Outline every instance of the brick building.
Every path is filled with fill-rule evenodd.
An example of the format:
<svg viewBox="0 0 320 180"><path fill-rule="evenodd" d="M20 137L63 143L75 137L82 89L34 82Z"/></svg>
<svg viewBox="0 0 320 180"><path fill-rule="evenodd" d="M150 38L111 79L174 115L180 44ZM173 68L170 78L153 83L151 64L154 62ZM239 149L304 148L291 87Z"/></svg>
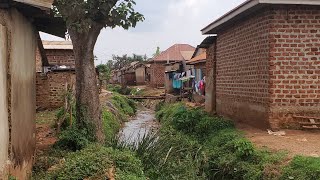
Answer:
<svg viewBox="0 0 320 180"><path fill-rule="evenodd" d="M165 79L165 64L175 62L179 62L186 61L190 60L195 50L195 48L190 45L186 44L176 44L164 51L159 55L155 57L149 61L150 65L150 85L153 87L164 87Z"/></svg>
<svg viewBox="0 0 320 180"><path fill-rule="evenodd" d="M294 127L298 124L293 117L294 115L315 116L320 116L320 19L320 1L306 0L302 1L296 0L249 0L226 14L203 29L202 33L207 35L214 34L218 36L210 42L208 48L207 71L208 69L206 107L207 111L214 112L231 118L237 121L263 128L271 126L273 128Z"/></svg>
<svg viewBox="0 0 320 180"><path fill-rule="evenodd" d="M38 48L38 54L36 61L37 66L41 65L42 67L37 67L36 70L41 69L41 71L37 73L36 82L37 91L36 96L37 109L53 109L58 108L62 106L64 102L64 98L63 97L68 85L72 85L75 86L76 77L75 72L75 60L73 52L73 47L71 41L43 41L43 46ZM41 48L44 52L44 55L41 55ZM49 65L43 65L45 61Z"/></svg>

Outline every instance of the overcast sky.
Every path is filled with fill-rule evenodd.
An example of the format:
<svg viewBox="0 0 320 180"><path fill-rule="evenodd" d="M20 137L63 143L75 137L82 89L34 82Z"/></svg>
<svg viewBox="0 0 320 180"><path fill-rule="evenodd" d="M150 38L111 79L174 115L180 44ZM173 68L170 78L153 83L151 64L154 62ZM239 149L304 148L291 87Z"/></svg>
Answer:
<svg viewBox="0 0 320 180"><path fill-rule="evenodd" d="M145 21L139 23L135 29L123 30L121 28L111 29L107 28L102 31L98 39L95 49L95 54L99 59L96 64L104 63L111 58L113 54L118 55L135 53L136 54L146 54L149 58L156 51L156 47L159 46L161 51L165 50L172 45L178 43L184 43L196 46L206 37L201 34L200 30L213 21L246 0L161 0L136 0L136 10L143 14L145 17ZM62 39L44 34L42 34L42 39L45 40L64 40Z"/></svg>

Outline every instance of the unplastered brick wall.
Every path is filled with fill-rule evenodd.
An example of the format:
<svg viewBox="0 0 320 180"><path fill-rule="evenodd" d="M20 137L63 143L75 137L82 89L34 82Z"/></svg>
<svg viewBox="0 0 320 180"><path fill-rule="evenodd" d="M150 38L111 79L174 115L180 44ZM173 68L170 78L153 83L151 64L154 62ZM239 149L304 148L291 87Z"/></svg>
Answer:
<svg viewBox="0 0 320 180"><path fill-rule="evenodd" d="M40 109L54 109L63 106L64 100L63 96L66 91L66 85L68 84L72 84L75 89L75 79L76 81L75 71L61 71L59 72L50 72L48 73L44 76L40 76L40 72L37 76L37 108Z"/></svg>
<svg viewBox="0 0 320 180"><path fill-rule="evenodd" d="M151 75L151 78L150 83L152 87L162 87L164 86L165 78L164 79L165 75L165 65L164 67L165 62L161 63L153 63L152 62L150 71Z"/></svg>
<svg viewBox="0 0 320 180"><path fill-rule="evenodd" d="M273 127L290 126L295 125L293 115L320 116L320 98L320 7L312 6L277 6L270 10L272 15L270 30L270 91L271 95L270 104L270 120Z"/></svg>
<svg viewBox="0 0 320 180"><path fill-rule="evenodd" d="M268 126L268 113L269 91L269 37L270 15L269 10L263 10L241 20L229 27L218 33L217 40L217 70L216 74L217 78L216 83L216 95L217 105L216 109L219 114L224 115L240 122L250 124L259 127L264 128ZM209 60L209 67L211 63Z"/></svg>
<svg viewBox="0 0 320 180"><path fill-rule="evenodd" d="M49 64L52 65L56 65L63 66L61 65L71 66L75 66L75 59L73 50L53 49L47 49L45 50L48 60Z"/></svg>
<svg viewBox="0 0 320 180"><path fill-rule="evenodd" d="M50 107L49 97L50 97L49 87L49 83L48 78L47 76L42 74L43 73L37 73L36 76L36 105L37 109L46 109Z"/></svg>

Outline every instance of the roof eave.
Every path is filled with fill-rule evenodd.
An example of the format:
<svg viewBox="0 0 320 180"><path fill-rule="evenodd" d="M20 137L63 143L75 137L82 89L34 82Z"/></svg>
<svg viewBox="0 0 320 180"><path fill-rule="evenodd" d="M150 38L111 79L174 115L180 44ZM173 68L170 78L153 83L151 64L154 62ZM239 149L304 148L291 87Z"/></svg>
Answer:
<svg viewBox="0 0 320 180"><path fill-rule="evenodd" d="M14 1L26 4L30 4L29 5L43 9L48 9L50 10L52 6L54 0L48 0L44 1L44 0L41 1L37 0L38 1L34 0L14 0Z"/></svg>
<svg viewBox="0 0 320 180"><path fill-rule="evenodd" d="M241 18L265 6L270 5L320 5L320 1L318 0L247 0L247 1L227 13L201 30L203 35L215 34L225 26L225 24L230 23L230 21L233 21Z"/></svg>

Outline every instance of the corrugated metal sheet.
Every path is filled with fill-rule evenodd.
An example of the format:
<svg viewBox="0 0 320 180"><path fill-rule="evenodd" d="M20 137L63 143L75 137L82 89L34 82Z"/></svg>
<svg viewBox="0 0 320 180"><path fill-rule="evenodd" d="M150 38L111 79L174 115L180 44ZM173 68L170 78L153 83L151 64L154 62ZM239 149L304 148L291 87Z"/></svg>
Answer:
<svg viewBox="0 0 320 180"><path fill-rule="evenodd" d="M54 0L15 0L13 1L20 2L26 4L27 4L37 7L48 8L50 9Z"/></svg>
<svg viewBox="0 0 320 180"><path fill-rule="evenodd" d="M73 46L71 41L43 41L43 45L44 49L54 49L69 50L73 50Z"/></svg>

